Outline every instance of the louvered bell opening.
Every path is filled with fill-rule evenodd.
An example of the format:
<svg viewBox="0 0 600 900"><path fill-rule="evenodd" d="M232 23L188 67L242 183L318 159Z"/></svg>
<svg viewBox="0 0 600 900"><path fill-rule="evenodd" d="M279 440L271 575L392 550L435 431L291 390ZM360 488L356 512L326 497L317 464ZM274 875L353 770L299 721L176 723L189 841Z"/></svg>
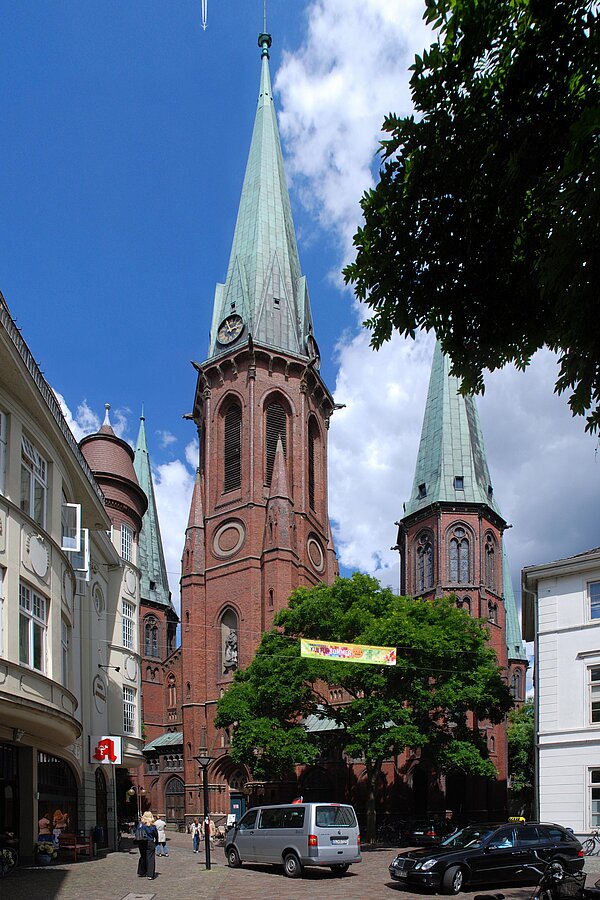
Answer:
<svg viewBox="0 0 600 900"><path fill-rule="evenodd" d="M314 428L312 424L309 428L308 443L308 485L309 503L310 507L314 512L315 508L315 446L316 440Z"/></svg>
<svg viewBox="0 0 600 900"><path fill-rule="evenodd" d="M274 403L267 408L266 417L266 481L267 485L271 484L274 463L278 439L281 438L282 446L285 457L287 454L287 419L285 411L279 403Z"/></svg>
<svg viewBox="0 0 600 900"><path fill-rule="evenodd" d="M241 408L234 403L228 410L225 416L224 429L224 492L235 490L241 486Z"/></svg>

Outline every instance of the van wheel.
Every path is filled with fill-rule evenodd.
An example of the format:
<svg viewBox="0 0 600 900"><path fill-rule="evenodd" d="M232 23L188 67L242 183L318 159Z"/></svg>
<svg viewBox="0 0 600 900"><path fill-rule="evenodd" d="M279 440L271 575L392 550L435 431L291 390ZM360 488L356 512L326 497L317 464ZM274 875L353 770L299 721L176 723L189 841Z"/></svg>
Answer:
<svg viewBox="0 0 600 900"><path fill-rule="evenodd" d="M286 854L283 860L284 872L285 875L290 878L299 878L302 874L302 866L298 858L295 853L289 852L291 853Z"/></svg>
<svg viewBox="0 0 600 900"><path fill-rule="evenodd" d="M349 868L349 864L335 864L330 867L332 872L336 875L340 876L346 873Z"/></svg>
<svg viewBox="0 0 600 900"><path fill-rule="evenodd" d="M458 866L453 866L444 872L441 883L442 891L446 894L455 895L459 893L463 886L464 878L462 869Z"/></svg>
<svg viewBox="0 0 600 900"><path fill-rule="evenodd" d="M228 866L232 868L239 868L241 865L241 861L238 852L234 846L228 848L226 854Z"/></svg>

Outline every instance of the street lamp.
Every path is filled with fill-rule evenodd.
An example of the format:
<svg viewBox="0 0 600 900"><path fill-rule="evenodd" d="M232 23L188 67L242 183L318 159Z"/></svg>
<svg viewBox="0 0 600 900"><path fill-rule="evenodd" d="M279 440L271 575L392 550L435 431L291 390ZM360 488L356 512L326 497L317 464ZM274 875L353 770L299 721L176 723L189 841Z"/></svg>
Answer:
<svg viewBox="0 0 600 900"><path fill-rule="evenodd" d="M214 758L206 754L194 757L197 761L202 769L203 777L203 794L204 816L204 830L205 850L206 870L211 870L210 842L209 811L209 802L208 783L207 770Z"/></svg>

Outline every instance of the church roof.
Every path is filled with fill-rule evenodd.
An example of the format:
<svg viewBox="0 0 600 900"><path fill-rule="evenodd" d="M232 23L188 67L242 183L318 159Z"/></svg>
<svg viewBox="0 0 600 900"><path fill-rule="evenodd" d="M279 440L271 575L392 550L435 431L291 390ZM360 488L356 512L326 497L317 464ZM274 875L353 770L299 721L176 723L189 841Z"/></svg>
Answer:
<svg viewBox="0 0 600 900"><path fill-rule="evenodd" d="M521 635L521 630L513 588L508 559L504 545L503 546L502 554L503 564L503 582L506 628L506 641L509 660L518 660L527 661L527 653Z"/></svg>
<svg viewBox="0 0 600 900"><path fill-rule="evenodd" d="M225 284L216 286L209 346L209 359L230 350L232 346L243 345L251 334L253 342L308 358L307 339L313 328L306 280L301 272L270 79L269 60L270 34L261 34L259 38L261 49L261 73L258 104ZM234 326L239 332L239 337L224 333L225 341L218 341L219 325L232 316L241 318L243 325L241 332L239 319Z"/></svg>
<svg viewBox="0 0 600 900"><path fill-rule="evenodd" d="M404 507L406 516L439 502L485 504L501 516L500 510L494 497L477 410L473 396L461 396L459 379L449 374L449 359L442 353L440 345L436 342L426 405L411 497Z"/></svg>
<svg viewBox="0 0 600 900"><path fill-rule="evenodd" d="M134 466L138 481L148 499L148 508L143 518L138 548L141 576L140 589L142 599L149 600L167 606L171 606L171 598L160 530L149 457L145 429L145 418L142 412L134 460Z"/></svg>

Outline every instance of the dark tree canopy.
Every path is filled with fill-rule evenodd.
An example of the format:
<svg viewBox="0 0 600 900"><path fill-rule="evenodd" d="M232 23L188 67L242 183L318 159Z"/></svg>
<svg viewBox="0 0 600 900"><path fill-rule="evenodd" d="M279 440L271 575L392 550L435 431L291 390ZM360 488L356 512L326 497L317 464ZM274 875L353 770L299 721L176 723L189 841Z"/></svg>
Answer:
<svg viewBox="0 0 600 900"><path fill-rule="evenodd" d="M509 727L507 732L509 757L509 772L511 776L513 791L518 794L522 794L527 791L532 791L534 780L535 713L533 700L528 699L522 706L511 711L509 715Z"/></svg>
<svg viewBox="0 0 600 900"><path fill-rule="evenodd" d="M509 361L524 370L535 351L545 345L559 354L558 392L570 391L569 403L573 414L587 414L587 430L600 425L600 321L598 295L600 280L600 35L596 0L426 0L425 19L438 30L439 38L412 66L411 89L417 116L400 118L392 114L385 119L384 163L378 185L363 197L364 226L356 234L357 260L345 270L346 281L353 282L357 296L371 308L372 345L377 348L396 330L413 337L418 328L434 329L466 392L482 392L484 371L503 367Z"/></svg>
<svg viewBox="0 0 600 900"><path fill-rule="evenodd" d="M338 578L333 585L298 589L292 594L288 607L276 615L274 630L265 634L250 667L237 673L233 685L218 702L217 727L233 727L231 758L248 765L256 777L278 777L293 769L295 763L311 763L319 753L316 735L307 732L300 721L311 713L334 720L340 728L336 733L349 757L364 759L369 793L369 826L372 833L375 822L375 791L383 760L407 747L420 748L422 761L442 771L458 771L492 777L496 774L478 730L471 727L470 712L480 720L501 721L512 703L492 649L488 646L485 625L457 607L452 597L429 601L398 597L369 576L356 574L350 579ZM397 647L398 661L395 667L343 663L300 658L299 637ZM331 703L329 687L343 687L349 701L340 706Z"/></svg>

